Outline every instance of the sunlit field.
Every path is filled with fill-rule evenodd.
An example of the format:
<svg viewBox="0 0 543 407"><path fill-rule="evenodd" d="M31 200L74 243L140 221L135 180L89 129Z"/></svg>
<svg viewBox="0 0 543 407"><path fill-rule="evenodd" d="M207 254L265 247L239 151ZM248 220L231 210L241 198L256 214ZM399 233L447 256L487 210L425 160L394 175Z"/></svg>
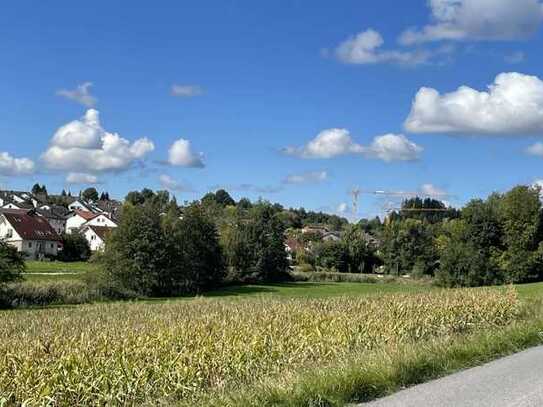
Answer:
<svg viewBox="0 0 543 407"><path fill-rule="evenodd" d="M14 405L25 403L29 405L119 405L164 402L195 403L203 397L252 386L262 379L295 375L310 366L334 365L354 354L383 347L392 348L409 343L424 343L429 340L505 326L521 317L522 305L515 292L490 289L467 289L421 293L321 298L288 298L258 296L234 301L207 298L161 303L112 303L54 309L6 311L1 313L0 340L0 398Z"/></svg>

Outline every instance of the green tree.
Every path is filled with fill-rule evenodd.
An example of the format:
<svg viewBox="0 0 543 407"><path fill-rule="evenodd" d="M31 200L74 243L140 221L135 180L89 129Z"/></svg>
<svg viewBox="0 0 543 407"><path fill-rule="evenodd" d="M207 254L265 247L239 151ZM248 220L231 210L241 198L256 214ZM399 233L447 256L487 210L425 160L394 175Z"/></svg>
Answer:
<svg viewBox="0 0 543 407"><path fill-rule="evenodd" d="M22 274L25 270L25 263L23 257L16 249L0 239L0 284L20 280Z"/></svg>
<svg viewBox="0 0 543 407"><path fill-rule="evenodd" d="M62 239L63 247L58 256L60 260L68 262L83 261L87 261L91 255L91 251L88 242L85 237L81 234L77 232L73 232L70 234L63 234Z"/></svg>
<svg viewBox="0 0 543 407"><path fill-rule="evenodd" d="M143 205L135 206L131 204L125 204L122 218L118 226L109 237L102 259L104 271L107 279L113 287L122 290L132 291L141 295L151 295L159 293L162 287L160 280L161 274L169 265L169 253L162 229L160 214L150 205Z"/></svg>
<svg viewBox="0 0 543 407"><path fill-rule="evenodd" d="M432 274L437 266L438 259L434 244L434 237L431 225L416 219L407 219L389 222L384 229L382 239L382 255L385 267L387 273L399 275L404 273L409 274L415 271L419 274Z"/></svg>
<svg viewBox="0 0 543 407"><path fill-rule="evenodd" d="M261 202L256 204L247 212L239 212L233 224L226 226L227 230L222 237L227 263L230 268L231 279L243 281L265 281L270 282L283 280L288 278L288 262L285 249L285 229L283 223L275 214L275 210L270 204Z"/></svg>
<svg viewBox="0 0 543 407"><path fill-rule="evenodd" d="M99 198L98 192L97 192L96 188L92 187L89 187L83 191L81 195L82 199L86 200L87 201L97 201Z"/></svg>
<svg viewBox="0 0 543 407"><path fill-rule="evenodd" d="M365 273L372 272L374 267L380 263L380 262L376 254L376 249L370 241L371 236L366 232L364 230L364 225L357 224L359 225L349 225L345 230L342 237L342 242L346 249L348 257L348 268L350 273Z"/></svg>
<svg viewBox="0 0 543 407"><path fill-rule="evenodd" d="M349 271L349 256L347 247L341 241L326 241L319 244L315 245L316 264L319 266L331 271L345 273Z"/></svg>
<svg viewBox="0 0 543 407"><path fill-rule="evenodd" d="M501 266L504 271L506 282L511 283L516 283L534 281L543 278L543 270L539 261L538 247L542 239L541 206L539 189L526 186L517 186L503 196L499 201L499 215L503 233L503 240L505 248L500 260Z"/></svg>
<svg viewBox="0 0 543 407"><path fill-rule="evenodd" d="M171 295L192 292L197 292L217 286L222 282L225 276L225 267L216 227L206 216L202 208L197 205L191 205L185 209L183 219L179 219L175 214L168 214L164 222L164 230L168 256L168 264L159 280L160 286L159 290L161 295Z"/></svg>

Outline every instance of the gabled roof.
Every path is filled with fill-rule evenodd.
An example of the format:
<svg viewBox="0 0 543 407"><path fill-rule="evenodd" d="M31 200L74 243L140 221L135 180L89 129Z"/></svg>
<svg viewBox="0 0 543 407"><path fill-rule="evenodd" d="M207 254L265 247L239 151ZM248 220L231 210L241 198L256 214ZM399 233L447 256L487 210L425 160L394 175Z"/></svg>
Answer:
<svg viewBox="0 0 543 407"><path fill-rule="evenodd" d="M91 212L79 210L75 210L74 213L78 215L87 221L89 221L95 218L96 217L100 215Z"/></svg>
<svg viewBox="0 0 543 407"><path fill-rule="evenodd" d="M57 241L61 241L60 237L45 218L34 214L32 214L25 210L16 210L2 209L0 212L23 240L36 240Z"/></svg>
<svg viewBox="0 0 543 407"><path fill-rule="evenodd" d="M113 227L101 226L88 225L84 226L82 230L89 229L93 231L102 241L104 241L108 234L112 232L115 228Z"/></svg>

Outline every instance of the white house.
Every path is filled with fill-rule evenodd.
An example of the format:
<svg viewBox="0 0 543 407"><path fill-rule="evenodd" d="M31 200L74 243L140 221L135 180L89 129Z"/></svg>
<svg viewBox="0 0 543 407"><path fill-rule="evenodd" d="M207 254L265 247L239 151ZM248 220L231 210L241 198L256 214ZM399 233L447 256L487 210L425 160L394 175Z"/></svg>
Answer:
<svg viewBox="0 0 543 407"><path fill-rule="evenodd" d="M91 251L96 252L104 249L107 236L115 229L114 227L100 226L90 225L86 225L81 228L81 234L85 237L89 244Z"/></svg>
<svg viewBox="0 0 543 407"><path fill-rule="evenodd" d="M67 217L66 222L66 233L70 234L75 231L79 230L81 226L96 217L97 215L91 212L76 210Z"/></svg>
<svg viewBox="0 0 543 407"><path fill-rule="evenodd" d="M117 227L116 223L104 214L96 214L91 212L75 210L72 215L67 218L66 223L66 233L72 233L73 231L81 229L84 226L90 225L91 226L113 227Z"/></svg>
<svg viewBox="0 0 543 407"><path fill-rule="evenodd" d="M45 218L34 213L24 210L2 210L0 213L0 238L15 247L27 257L33 259L38 259L47 255L56 256L61 245L61 241L60 237Z"/></svg>

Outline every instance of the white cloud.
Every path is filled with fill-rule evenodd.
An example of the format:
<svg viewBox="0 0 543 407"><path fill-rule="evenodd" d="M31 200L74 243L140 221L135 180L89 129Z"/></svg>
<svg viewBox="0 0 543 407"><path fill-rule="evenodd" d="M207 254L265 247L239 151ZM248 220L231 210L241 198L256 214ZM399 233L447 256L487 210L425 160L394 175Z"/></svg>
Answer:
<svg viewBox="0 0 543 407"><path fill-rule="evenodd" d="M314 171L310 172L306 172L301 174L293 174L289 175L282 181L286 184L300 184L317 183L322 182L328 179L328 175L326 171Z"/></svg>
<svg viewBox="0 0 543 407"><path fill-rule="evenodd" d="M384 41L380 33L372 29L368 29L348 38L335 49L335 54L340 61L350 64L366 64L389 63L395 63L407 65L416 65L428 62L431 56L430 52L421 50L413 51L383 50L381 48L384 43Z"/></svg>
<svg viewBox="0 0 543 407"><path fill-rule="evenodd" d="M9 176L27 175L32 174L35 170L35 163L31 159L25 158L16 158L12 156L6 152L0 152L0 175Z"/></svg>
<svg viewBox="0 0 543 407"><path fill-rule="evenodd" d="M203 95L204 92L202 88L198 85L184 85L174 84L171 89L171 93L173 96L182 97L191 97Z"/></svg>
<svg viewBox="0 0 543 407"><path fill-rule="evenodd" d="M165 174L161 174L159 178L161 186L166 189L171 191L184 192L193 192L193 188L180 182L176 180L170 176Z"/></svg>
<svg viewBox="0 0 543 407"><path fill-rule="evenodd" d="M412 105L411 111L405 123L405 127L408 131L416 133L447 133L518 135L543 132L543 82L539 78L518 73L502 73L497 76L493 84L489 86L488 91L480 91L464 86L453 92L441 95L438 91L432 88L421 88L416 95Z"/></svg>
<svg viewBox="0 0 543 407"><path fill-rule="evenodd" d="M370 146L366 148L364 153L367 157L379 159L387 162L396 161L413 161L419 159L422 152L423 148L407 139L403 134L387 134L385 135L375 137Z"/></svg>
<svg viewBox="0 0 543 407"><path fill-rule="evenodd" d="M359 154L369 158L379 159L385 161L410 161L418 159L423 148L410 141L403 135L388 134L376 137L369 146L364 146L355 142L347 129L328 129L322 131L312 140L302 147L288 147L282 150L285 154L297 156L303 158L317 158L326 159L344 155L355 154Z"/></svg>
<svg viewBox="0 0 543 407"><path fill-rule="evenodd" d="M191 167L198 168L203 168L205 165L203 161L203 153L196 153L192 150L190 141L185 139L180 138L174 142L171 146L169 150L168 157L168 163L175 166Z"/></svg>
<svg viewBox="0 0 543 407"><path fill-rule="evenodd" d="M404 31L399 38L399 42L404 45L410 45L432 41L449 40L512 40L525 38L535 33L538 29L543 19L543 6L539 0L429 0L432 22L421 29L413 28Z"/></svg>
<svg viewBox="0 0 543 407"><path fill-rule="evenodd" d="M136 161L143 158L148 153L154 150L154 144L147 138L138 139L132 143L115 133L109 133L101 127L98 110L89 109L83 118L71 122L59 128L54 135L47 150L42 154L42 159L46 167L50 169L84 173L89 172L115 171L126 170Z"/></svg>
<svg viewBox="0 0 543 407"><path fill-rule="evenodd" d="M68 174L66 178L66 182L70 184L98 184L100 183L97 176L91 174L83 173L72 172Z"/></svg>
<svg viewBox="0 0 543 407"><path fill-rule="evenodd" d="M89 89L93 86L92 82L86 82L77 86L76 89L70 90L64 89L57 91L57 95L61 96L74 101L90 108L96 105L97 101L95 97L91 95Z"/></svg>
<svg viewBox="0 0 543 407"><path fill-rule="evenodd" d="M285 154L298 156L302 158L331 158L343 155L361 153L365 150L362 146L354 142L350 135L349 131L345 129L332 128L332 129L323 130L312 140L302 147L288 147L282 150Z"/></svg>

